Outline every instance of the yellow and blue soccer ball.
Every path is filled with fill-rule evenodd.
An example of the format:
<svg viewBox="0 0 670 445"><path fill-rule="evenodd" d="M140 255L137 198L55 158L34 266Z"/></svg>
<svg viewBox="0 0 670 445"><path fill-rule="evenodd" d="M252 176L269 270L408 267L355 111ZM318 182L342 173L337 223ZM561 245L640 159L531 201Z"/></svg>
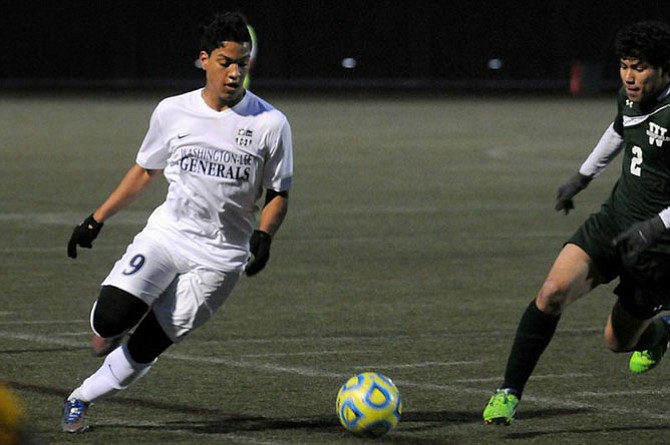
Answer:
<svg viewBox="0 0 670 445"><path fill-rule="evenodd" d="M401 418L402 408L402 403L399 391L393 382L382 374L374 372L365 372L352 377L341 386L337 395L336 410L341 424L348 430L357 436L370 437L380 437L396 427Z"/></svg>

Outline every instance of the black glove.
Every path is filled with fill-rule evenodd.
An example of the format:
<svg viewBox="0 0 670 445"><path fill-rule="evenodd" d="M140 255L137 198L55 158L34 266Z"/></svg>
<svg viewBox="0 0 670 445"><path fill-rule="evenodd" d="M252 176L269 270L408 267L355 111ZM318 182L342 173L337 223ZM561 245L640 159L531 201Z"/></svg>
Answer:
<svg viewBox="0 0 670 445"><path fill-rule="evenodd" d="M252 257L245 270L247 276L253 276L263 269L269 259L270 253L270 248L272 239L271 235L266 232L255 229L250 239L250 250Z"/></svg>
<svg viewBox="0 0 670 445"><path fill-rule="evenodd" d="M556 212L557 211L563 210L566 215L568 214L570 210L574 208L574 203L572 199L577 193L586 188L592 179L591 177L583 175L578 172L558 188L555 207Z"/></svg>
<svg viewBox="0 0 670 445"><path fill-rule="evenodd" d="M656 243L659 239L667 230L660 216L657 215L645 221L635 223L631 227L620 234L614 239L613 243L617 247L629 258L635 257L648 248Z"/></svg>
<svg viewBox="0 0 670 445"><path fill-rule="evenodd" d="M92 214L84 220L81 224L75 227L68 243L67 250L68 256L71 258L77 258L77 245L86 248L92 248L92 241L95 240L104 224L105 223L99 223L94 219Z"/></svg>

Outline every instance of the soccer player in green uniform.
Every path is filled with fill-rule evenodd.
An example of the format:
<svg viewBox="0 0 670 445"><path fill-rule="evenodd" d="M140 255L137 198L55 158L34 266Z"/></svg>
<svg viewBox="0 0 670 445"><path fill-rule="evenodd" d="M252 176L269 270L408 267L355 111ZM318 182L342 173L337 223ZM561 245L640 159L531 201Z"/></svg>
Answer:
<svg viewBox="0 0 670 445"><path fill-rule="evenodd" d="M670 26L654 21L645 21L626 26L617 33L615 44L622 86L618 99L618 113L578 172L558 188L556 210L568 212L574 207L573 198L622 151L623 157L621 174L609 198L598 212L590 216L567 242L556 259L536 297L525 310L518 326L506 367L503 383L491 398L483 412L484 422L508 425L512 422L525 386L538 360L553 336L562 313L568 305L593 289L618 277L619 281L614 291L618 298L612 309L604 331L605 344L614 352L633 352L628 366L633 373L643 373L656 366L665 353L670 339L669 319L658 315L670 307L670 171L670 35Z"/></svg>

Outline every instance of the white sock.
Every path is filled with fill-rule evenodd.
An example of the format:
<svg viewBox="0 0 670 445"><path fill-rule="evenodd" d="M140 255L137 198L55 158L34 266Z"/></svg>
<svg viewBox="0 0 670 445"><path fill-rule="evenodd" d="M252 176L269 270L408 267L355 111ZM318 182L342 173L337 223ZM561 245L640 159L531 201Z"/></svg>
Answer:
<svg viewBox="0 0 670 445"><path fill-rule="evenodd" d="M140 364L133 361L127 351L127 346L124 344L113 351L106 357L101 367L93 374L84 381L81 386L74 390L67 399L71 399L75 398L88 403L93 402L99 399L111 396L126 388L146 374L157 360L147 364Z"/></svg>

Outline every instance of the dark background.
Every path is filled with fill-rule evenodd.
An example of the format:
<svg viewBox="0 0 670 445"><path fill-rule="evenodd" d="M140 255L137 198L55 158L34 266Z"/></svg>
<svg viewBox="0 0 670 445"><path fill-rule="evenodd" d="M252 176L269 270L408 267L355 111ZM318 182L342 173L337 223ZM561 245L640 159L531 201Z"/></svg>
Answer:
<svg viewBox="0 0 670 445"><path fill-rule="evenodd" d="M186 87L202 83L202 73L192 65L198 54L199 25L210 20L214 12L227 9L243 11L256 30L259 41L259 56L252 74L255 88L298 88L315 89L349 87L405 89L429 88L474 89L524 89L567 90L573 64L582 67L582 89L594 91L616 85L616 61L612 47L613 35L622 24L645 18L670 19L670 1L477 1L419 0L414 2L341 0L337 1L143 1L32 1L5 0L0 10L0 26L3 44L0 84L3 88L112 86L121 88ZM354 69L343 68L341 61L349 56L358 62ZM492 70L488 65L491 59L502 60L502 68Z"/></svg>

